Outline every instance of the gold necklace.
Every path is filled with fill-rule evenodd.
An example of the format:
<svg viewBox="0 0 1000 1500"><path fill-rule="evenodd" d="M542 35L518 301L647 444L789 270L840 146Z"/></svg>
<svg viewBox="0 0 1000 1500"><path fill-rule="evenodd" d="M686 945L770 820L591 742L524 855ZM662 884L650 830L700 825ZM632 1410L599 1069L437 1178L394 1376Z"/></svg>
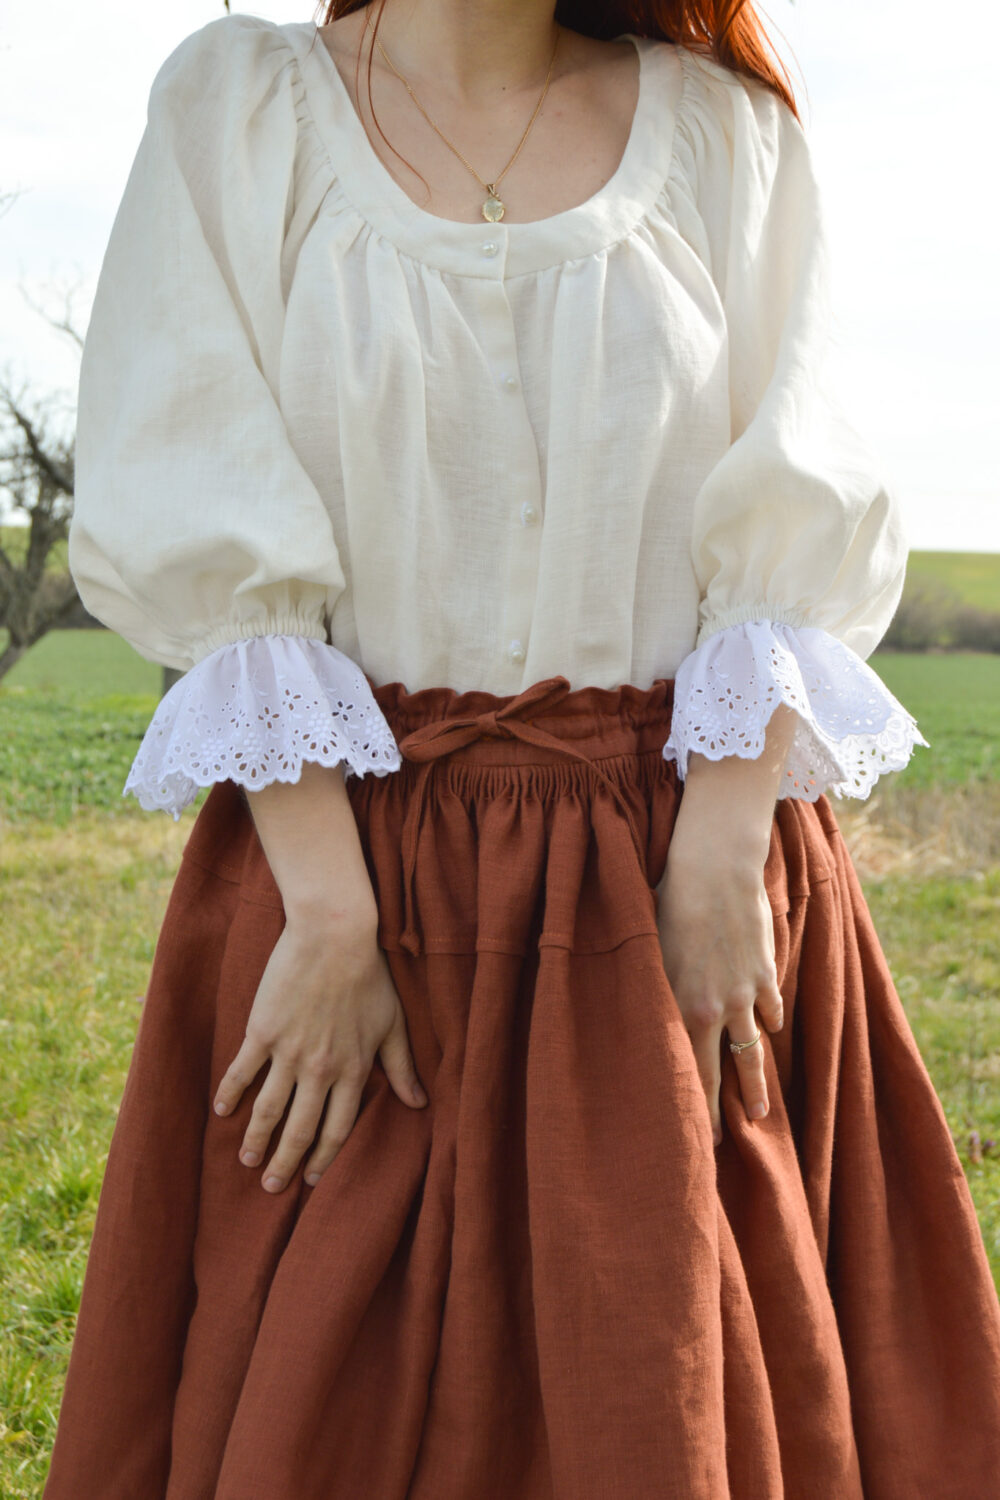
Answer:
<svg viewBox="0 0 1000 1500"><path fill-rule="evenodd" d="M377 36L375 41L386 63L404 85L420 112L450 150L457 156L485 190L488 195L481 208L482 217L489 222L497 222L503 218L506 206L497 193L499 184L517 158L540 110L550 85L560 33L558 31L543 89L530 120L513 155L498 176L491 182L484 181L462 154L444 135L420 103L409 83L391 61Z"/></svg>

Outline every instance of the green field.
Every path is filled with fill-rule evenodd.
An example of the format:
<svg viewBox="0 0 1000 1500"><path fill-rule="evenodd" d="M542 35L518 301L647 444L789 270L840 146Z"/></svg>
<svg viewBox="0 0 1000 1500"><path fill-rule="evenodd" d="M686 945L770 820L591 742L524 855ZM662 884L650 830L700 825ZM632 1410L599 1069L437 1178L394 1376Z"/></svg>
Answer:
<svg viewBox="0 0 1000 1500"><path fill-rule="evenodd" d="M120 638L106 631L59 631L44 637L0 683L0 814L13 822L45 818L63 824L87 807L128 814L135 805L132 797L124 801L121 794L127 772L158 701L161 669L143 659Z"/></svg>
<svg viewBox="0 0 1000 1500"><path fill-rule="evenodd" d="M927 654L876 652L869 663L915 719L930 748L917 747L908 767L896 777L899 785L926 786L962 782L968 779L1000 779L1000 655L964 653Z"/></svg>
<svg viewBox="0 0 1000 1500"><path fill-rule="evenodd" d="M161 668L144 659L121 638L106 630L87 631L56 631L42 639L18 664L0 685L0 694L13 688L42 695L58 695L87 702L114 695L138 698L154 706L160 694Z"/></svg>
<svg viewBox="0 0 1000 1500"><path fill-rule="evenodd" d="M204 792L178 823L161 813L143 813L120 789L157 700L161 672L107 632L81 631L48 636L0 686L0 893L4 938L0 951L4 1067L0 1076L0 1281L0 1495L6 1500L37 1498L44 1477L106 1154L155 942L180 852ZM908 770L881 783L868 804L836 804L858 860L865 888L906 1012L942 1102L969 1180L994 1273L1000 1283L1000 900L1000 657L879 655L871 663L917 719L932 748L918 751ZM889 824L905 815L910 820L899 843ZM971 1144L973 1131L987 1146L979 1161Z"/></svg>
<svg viewBox="0 0 1000 1500"><path fill-rule="evenodd" d="M909 555L907 570L907 586L926 581L939 583L957 593L965 603L993 612L1000 612L1000 554L994 553L913 550Z"/></svg>

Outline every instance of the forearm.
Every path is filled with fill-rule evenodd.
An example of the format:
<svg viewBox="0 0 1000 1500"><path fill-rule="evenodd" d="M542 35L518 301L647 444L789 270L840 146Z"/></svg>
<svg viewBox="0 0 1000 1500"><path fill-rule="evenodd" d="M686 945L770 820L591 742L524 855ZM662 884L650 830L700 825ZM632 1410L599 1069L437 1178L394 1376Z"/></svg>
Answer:
<svg viewBox="0 0 1000 1500"><path fill-rule="evenodd" d="M776 801L797 715L784 703L778 705L767 726L764 748L759 757L747 760L732 754L716 761L695 752L690 757L671 846L674 859L704 860L706 850L726 849L727 863L747 866L748 873L758 873L767 855Z"/></svg>
<svg viewBox="0 0 1000 1500"><path fill-rule="evenodd" d="M307 761L296 783L275 782L247 794L247 799L262 846L282 896L289 920L316 918L377 925L377 910L357 825L345 783L343 763L329 768Z"/></svg>

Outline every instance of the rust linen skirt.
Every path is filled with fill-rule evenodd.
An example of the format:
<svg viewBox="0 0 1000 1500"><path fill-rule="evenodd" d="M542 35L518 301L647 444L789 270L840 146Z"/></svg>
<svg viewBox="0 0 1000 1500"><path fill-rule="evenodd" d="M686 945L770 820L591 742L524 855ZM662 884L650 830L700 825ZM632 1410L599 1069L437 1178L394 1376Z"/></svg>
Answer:
<svg viewBox="0 0 1000 1500"><path fill-rule="evenodd" d="M663 968L655 905L680 792L674 767L663 760L674 684L573 689L559 676L512 696L372 684L406 759L398 773L347 780L378 902L381 934L430 1104L416 1111L397 1099L376 1057L352 1134L315 1189L297 1177L276 1197L236 1157L264 1069L230 1118L212 1114L214 1089L239 1046L262 970L283 925L283 907L242 794L230 782L214 785L192 829L164 920L104 1180L45 1500L812 1500L988 1500L1000 1487L1000 1312L972 1202L939 1100L917 1049L828 801L779 803L765 872L787 1021L779 1034L762 1031L771 1113L760 1123L745 1118L734 1058L722 1044L723 1143L716 1149L692 1048Z"/></svg>

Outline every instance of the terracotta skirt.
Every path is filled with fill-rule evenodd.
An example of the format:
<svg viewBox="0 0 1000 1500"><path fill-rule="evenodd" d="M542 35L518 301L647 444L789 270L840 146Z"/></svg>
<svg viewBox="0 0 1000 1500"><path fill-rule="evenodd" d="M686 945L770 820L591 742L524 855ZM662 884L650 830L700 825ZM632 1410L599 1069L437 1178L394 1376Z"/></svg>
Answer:
<svg viewBox="0 0 1000 1500"><path fill-rule="evenodd" d="M786 1021L777 1035L761 1028L771 1112L761 1123L746 1119L733 1058L722 1040L723 1143L716 1149L693 1050L663 968L655 906L680 793L674 767L663 760L673 686L572 689L560 676L508 697L388 684L373 689L406 758L399 773L347 780L380 911L380 932L429 1104L415 1111L395 1096L376 1057L349 1140L315 1189L297 1177L276 1197L236 1157L265 1069L229 1119L211 1112L216 1084L238 1049L262 970L283 925L283 907L242 794L230 782L213 786L190 835L163 924L105 1176L45 1500L816 1500L985 1500L1000 1492L1000 1311L967 1183L828 801L779 803L766 868Z"/></svg>

